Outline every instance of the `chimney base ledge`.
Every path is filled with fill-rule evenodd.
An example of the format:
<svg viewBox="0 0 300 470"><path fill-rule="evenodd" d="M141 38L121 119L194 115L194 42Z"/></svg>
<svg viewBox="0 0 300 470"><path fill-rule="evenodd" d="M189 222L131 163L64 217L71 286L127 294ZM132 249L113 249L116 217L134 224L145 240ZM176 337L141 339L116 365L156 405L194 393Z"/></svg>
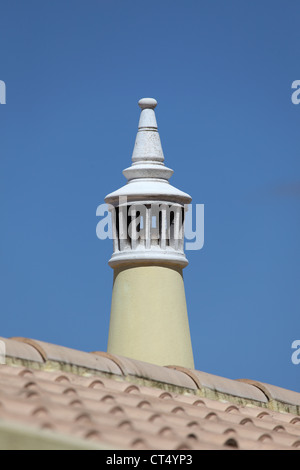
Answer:
<svg viewBox="0 0 300 470"><path fill-rule="evenodd" d="M154 265L184 268L188 265L188 261L184 254L173 254L166 252L159 253L148 252L136 251L130 254L129 252L123 253L115 253L111 258L108 263L111 268L115 269L115 268L127 266L134 267L141 265Z"/></svg>

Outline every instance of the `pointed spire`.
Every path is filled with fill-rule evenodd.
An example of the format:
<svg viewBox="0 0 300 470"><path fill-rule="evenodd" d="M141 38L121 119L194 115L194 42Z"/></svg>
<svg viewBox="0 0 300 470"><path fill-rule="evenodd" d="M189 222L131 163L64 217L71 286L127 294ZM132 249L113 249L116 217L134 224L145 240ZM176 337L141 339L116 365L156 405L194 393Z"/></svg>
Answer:
<svg viewBox="0 0 300 470"><path fill-rule="evenodd" d="M132 156L132 166L124 170L123 173L128 181L138 178L157 178L167 180L172 176L173 172L174 171L164 166L164 156L158 131L156 118L154 110L157 105L157 101L152 98L142 98L138 103L141 109L141 112L135 144Z"/></svg>
<svg viewBox="0 0 300 470"><path fill-rule="evenodd" d="M164 165L164 156L157 127L157 123L154 110L157 105L157 101L152 98L144 98L138 101L141 111L135 143L132 156L132 162L131 166L122 171L127 180L127 184L106 196L105 201L110 204L117 204L120 197L126 197L129 201L133 201L149 199L164 200L171 202L183 204L189 204L192 198L187 194L171 185L168 181L173 174L173 170Z"/></svg>
<svg viewBox="0 0 300 470"><path fill-rule="evenodd" d="M158 162L163 162L164 158L159 135L157 128L157 124L154 109L157 104L156 100L149 98L143 98L138 103L142 111L140 117L137 136L136 137L135 145L132 157L133 162L149 161Z"/></svg>
<svg viewBox="0 0 300 470"><path fill-rule="evenodd" d="M141 129L145 128L149 129L150 128L158 130L157 129L157 124L154 110L157 105L157 101L155 99L151 98L144 98L139 100L138 104L139 106L142 110L140 117L138 128Z"/></svg>

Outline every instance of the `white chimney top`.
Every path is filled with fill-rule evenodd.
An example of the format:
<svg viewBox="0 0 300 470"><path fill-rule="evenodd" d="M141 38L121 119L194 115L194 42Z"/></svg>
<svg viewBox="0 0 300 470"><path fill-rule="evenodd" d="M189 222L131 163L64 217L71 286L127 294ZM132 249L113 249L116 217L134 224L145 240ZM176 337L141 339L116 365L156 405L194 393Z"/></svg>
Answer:
<svg viewBox="0 0 300 470"><path fill-rule="evenodd" d="M125 169L123 173L127 180L126 185L106 196L105 202L111 206L114 238L114 252L109 263L113 269L119 265L146 263L177 265L182 268L188 264L183 250L184 232L183 226L186 207L191 201L192 197L171 185L168 181L174 171L164 166L164 158L154 110L157 104L156 100L152 98L143 98L138 103L141 109L138 129L130 167Z"/></svg>

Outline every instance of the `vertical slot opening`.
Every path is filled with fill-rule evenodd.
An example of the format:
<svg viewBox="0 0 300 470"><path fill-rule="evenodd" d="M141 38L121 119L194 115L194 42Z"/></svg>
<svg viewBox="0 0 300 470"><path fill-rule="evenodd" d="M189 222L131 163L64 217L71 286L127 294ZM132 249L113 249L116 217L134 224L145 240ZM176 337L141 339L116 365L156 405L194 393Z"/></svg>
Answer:
<svg viewBox="0 0 300 470"><path fill-rule="evenodd" d="M116 236L114 243L115 248L118 252L120 249L119 231L119 207L115 208L115 215L113 223L115 223L115 228L116 232L115 233L115 238Z"/></svg>

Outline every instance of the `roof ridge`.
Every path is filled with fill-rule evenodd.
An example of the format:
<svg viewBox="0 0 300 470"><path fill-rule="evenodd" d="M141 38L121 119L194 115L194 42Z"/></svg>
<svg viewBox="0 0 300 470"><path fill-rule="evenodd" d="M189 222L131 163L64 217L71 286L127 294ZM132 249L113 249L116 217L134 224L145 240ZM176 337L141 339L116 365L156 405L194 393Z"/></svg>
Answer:
<svg viewBox="0 0 300 470"><path fill-rule="evenodd" d="M300 393L272 385L248 379L231 379L174 365L161 366L148 363L99 351L89 353L29 338L16 337L10 339L0 338L4 342L6 349L6 365L25 366L29 368L44 370L56 370L75 373L76 375L87 376L95 375L111 377L118 381L122 380L139 385L144 385L182 394L188 393L220 401L227 401L247 406L258 406L274 410L300 415Z"/></svg>

